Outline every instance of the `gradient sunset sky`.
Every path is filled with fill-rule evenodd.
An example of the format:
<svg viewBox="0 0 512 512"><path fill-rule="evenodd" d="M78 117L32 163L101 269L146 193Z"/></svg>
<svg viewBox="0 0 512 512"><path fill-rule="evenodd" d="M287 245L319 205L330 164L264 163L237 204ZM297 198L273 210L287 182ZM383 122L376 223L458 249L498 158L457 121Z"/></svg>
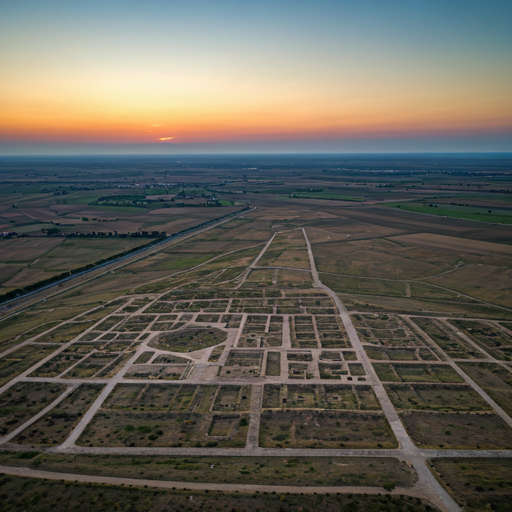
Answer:
<svg viewBox="0 0 512 512"><path fill-rule="evenodd" d="M0 19L0 154L218 152L512 151L512 0L379 0L343 1L264 0L112 1L16 0L2 3Z"/></svg>

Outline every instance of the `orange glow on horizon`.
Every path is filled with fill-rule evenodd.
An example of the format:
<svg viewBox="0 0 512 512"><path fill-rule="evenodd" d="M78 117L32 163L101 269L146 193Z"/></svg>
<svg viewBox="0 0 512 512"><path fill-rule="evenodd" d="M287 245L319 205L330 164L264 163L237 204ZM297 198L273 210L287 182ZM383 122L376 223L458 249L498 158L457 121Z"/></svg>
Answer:
<svg viewBox="0 0 512 512"><path fill-rule="evenodd" d="M21 87L17 97L14 91L0 99L0 139L11 141L133 143L194 143L275 139L328 139L358 137L408 137L465 133L502 132L512 128L512 99L505 88L497 87L493 94L476 95L474 90L462 92L454 86L435 91L427 85L413 89L398 88L398 81L377 86L370 84L360 91L354 84L343 84L343 90L327 85L322 94L311 84L269 86L262 92L244 82L228 87L224 84L189 92L185 86L176 89L172 94L144 82L135 93L131 85L124 89L116 83L113 89L102 87L79 94L76 83L65 84L53 82L34 90Z"/></svg>
<svg viewBox="0 0 512 512"><path fill-rule="evenodd" d="M86 4L51 2L10 3L0 19L2 78L0 82L0 144L9 142L158 144L215 143L243 141L415 137L449 137L502 134L512 132L512 98L511 35L512 6L488 7L485 3L457 1L431 3L399 1L390 6L385 2L302 2L299 9L292 0L239 3L198 1L198 6L187 3L159 2L156 10L133 1L120 10L105 2L92 0Z"/></svg>
<svg viewBox="0 0 512 512"><path fill-rule="evenodd" d="M345 123L321 123L307 120L303 123L223 122L185 123L171 125L175 136L160 136L157 130L146 131L143 123L114 122L95 120L85 120L81 122L36 122L19 124L0 127L1 138L13 141L67 142L80 143L102 142L109 143L199 143L277 139L340 139L356 137L362 138L411 137L456 135L468 135L488 132L497 133L509 131L511 127L508 120L492 119L483 122L479 119L461 119L453 120L425 119L421 120L385 119L374 120L358 119Z"/></svg>
<svg viewBox="0 0 512 512"><path fill-rule="evenodd" d="M438 86L433 78L428 81L395 76L376 81L370 72L364 71L356 78L347 81L342 75L329 82L307 76L300 78L232 77L232 82L220 75L206 74L203 78L185 73L176 77L162 76L148 71L147 75L120 74L116 75L67 76L61 79L50 75L34 89L28 75L6 84L0 97L0 139L13 141L135 143L190 143L281 139L417 136L456 133L498 132L512 128L512 99L506 81L490 84L475 80L464 88L456 81Z"/></svg>

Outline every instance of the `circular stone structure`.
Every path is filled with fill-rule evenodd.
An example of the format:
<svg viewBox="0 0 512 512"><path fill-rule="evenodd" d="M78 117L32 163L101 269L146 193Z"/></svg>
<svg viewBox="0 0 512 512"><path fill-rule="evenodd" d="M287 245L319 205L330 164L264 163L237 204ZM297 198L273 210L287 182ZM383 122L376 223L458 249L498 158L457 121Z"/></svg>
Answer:
<svg viewBox="0 0 512 512"><path fill-rule="evenodd" d="M192 352L223 343L227 338L227 333L221 329L213 328L186 328L181 330L170 332L163 332L153 339L148 345L154 348L176 352Z"/></svg>

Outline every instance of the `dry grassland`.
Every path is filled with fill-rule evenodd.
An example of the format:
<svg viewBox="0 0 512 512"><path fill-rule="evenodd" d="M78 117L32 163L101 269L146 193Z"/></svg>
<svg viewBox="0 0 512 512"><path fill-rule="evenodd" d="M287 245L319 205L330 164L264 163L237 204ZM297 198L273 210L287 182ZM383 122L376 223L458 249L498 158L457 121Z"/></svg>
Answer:
<svg viewBox="0 0 512 512"><path fill-rule="evenodd" d="M46 415L14 438L14 443L37 445L56 445L64 441L100 392L103 386L96 384L82 384Z"/></svg>
<svg viewBox="0 0 512 512"><path fill-rule="evenodd" d="M258 263L259 266L267 266L286 267L304 269L310 268L306 242L303 235L302 230L292 230L276 234L272 243Z"/></svg>
<svg viewBox="0 0 512 512"><path fill-rule="evenodd" d="M318 411L305 409L293 411L267 411L262 413L260 429L260 446L267 447L310 448L393 448L398 445L384 414L373 412Z"/></svg>
<svg viewBox="0 0 512 512"><path fill-rule="evenodd" d="M493 413L463 413L425 412L405 412L400 414L402 421L411 437L416 444L423 448L466 449L486 449L490 450L503 449L512 450L512 429L497 415Z"/></svg>
<svg viewBox="0 0 512 512"><path fill-rule="evenodd" d="M58 345L42 345L38 346L29 344L17 349L0 359L0 386L3 386L7 382L26 370L49 355L58 348Z"/></svg>
<svg viewBox="0 0 512 512"><path fill-rule="evenodd" d="M400 410L417 410L446 412L450 411L457 412L472 412L476 411L485 412L491 412L492 408L471 387L464 385L442 384L390 384L385 386L387 392L395 407Z"/></svg>
<svg viewBox="0 0 512 512"><path fill-rule="evenodd" d="M357 276L386 278L391 279L413 279L435 275L453 268L457 258L452 257L447 260L430 251L407 247L403 247L383 239L374 239L348 242L336 242L325 244L317 244L312 247L317 267L320 272L327 272Z"/></svg>
<svg viewBox="0 0 512 512"><path fill-rule="evenodd" d="M403 234L403 230L396 229L364 222L358 222L345 217L340 217L332 221L313 222L305 228L311 244L352 240L388 237Z"/></svg>
<svg viewBox="0 0 512 512"><path fill-rule="evenodd" d="M390 512L426 512L438 509L418 498L386 495L350 495L277 494L269 493L253 494L182 490L161 490L51 481L13 476L3 476L0 481L4 493L10 497L8 502L11 511L20 512L27 510L27 502L37 502L37 510L41 512L66 512L80 509L83 504L94 504L96 510L109 510L114 503L121 511L143 508L145 512L160 512L164 510L187 510L191 512L227 510L238 512L261 509L270 512L291 512L300 508L314 512L338 512L342 510L356 510L360 512L374 512L381 509ZM302 481L313 482L318 485L360 485L392 487L396 485L408 487L413 486L415 475L405 464L393 459L351 459L330 460L323 464L296 459L289 463L279 459L273 463L264 459L257 460L249 459L246 464L226 464L230 470L220 472L218 476L224 478L216 481L232 481L243 483L254 481L239 475L256 473L263 477L261 483L273 484L276 472L281 473L291 485L301 485ZM178 458L167 462L156 459L154 465L142 458L130 476L135 477L145 473L161 475L175 469L170 475L197 474L194 469L205 468L200 474L205 474L210 465L204 460ZM92 460L85 464L81 456L78 460L77 468L91 467ZM27 465L35 460L14 460L17 465ZM303 474L301 479L289 480L289 476L296 473ZM349 465L345 470L341 467L335 472L330 464L342 466ZM126 468L126 464L117 460L116 465ZM70 466L60 463L63 470Z"/></svg>
<svg viewBox="0 0 512 512"><path fill-rule="evenodd" d="M509 511L512 497L512 460L505 458L480 458L459 459L455 458L440 458L432 460L433 472L446 489L467 512L480 512L484 510L493 510L501 512Z"/></svg>
<svg viewBox="0 0 512 512"><path fill-rule="evenodd" d="M31 383L21 382L16 384L6 391L0 397L0 436L6 435L21 425L57 398L66 388L62 384L46 383Z"/></svg>
<svg viewBox="0 0 512 512"><path fill-rule="evenodd" d="M407 292L406 284L402 282L395 282L390 280L368 279L349 276L341 276L330 274L320 273L320 277L323 283L335 291L345 293L358 293L376 295L392 296L405 297Z"/></svg>
<svg viewBox="0 0 512 512"><path fill-rule="evenodd" d="M304 272L291 270L287 270L279 269L277 276L277 286L287 288L310 288L313 284L313 280L311 274L308 272Z"/></svg>
<svg viewBox="0 0 512 512"><path fill-rule="evenodd" d="M498 405L504 409L507 414L512 415L512 373L500 365L492 363L459 363L460 368L469 375Z"/></svg>
<svg viewBox="0 0 512 512"><path fill-rule="evenodd" d="M512 313L502 309L498 309L491 305L472 302L464 303L448 301L436 301L384 296L351 294L339 293L340 298L349 310L371 313L377 311L381 312L417 314L435 314L443 316L449 315L460 316L473 316L481 318L512 319Z"/></svg>
<svg viewBox="0 0 512 512"><path fill-rule="evenodd" d="M459 254L473 254L483 256L487 258L504 257L510 263L512 256L512 245L508 245L496 243L492 243L478 240L458 238L431 233L420 233L396 236L392 237L392 240L409 245L424 246L430 248L444 249L450 251L454 251Z"/></svg>
<svg viewBox="0 0 512 512"><path fill-rule="evenodd" d="M483 265L467 265L458 269L457 271L429 280L433 283L461 292L485 301L511 308L512 302L512 270L509 263L508 268Z"/></svg>
<svg viewBox="0 0 512 512"><path fill-rule="evenodd" d="M46 253L54 249L65 240L61 238L39 237L37 238L16 238L0 241L1 253L3 262L17 263L24 262L30 262L42 256Z"/></svg>

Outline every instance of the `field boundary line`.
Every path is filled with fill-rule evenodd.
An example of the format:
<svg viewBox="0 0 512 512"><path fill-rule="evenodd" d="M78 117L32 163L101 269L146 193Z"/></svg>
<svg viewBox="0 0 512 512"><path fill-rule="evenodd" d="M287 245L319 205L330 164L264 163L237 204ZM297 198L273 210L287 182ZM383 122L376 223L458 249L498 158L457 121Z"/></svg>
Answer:
<svg viewBox="0 0 512 512"><path fill-rule="evenodd" d="M200 267L208 264L216 260L230 255L257 247L263 244L265 242L261 242L242 249L238 249L221 254L214 257L193 267L187 269L179 270L173 273L167 275L147 282L139 286L144 286L168 279L171 277L179 276L195 270ZM228 282L233 280L237 278L232 279L224 282ZM142 291L140 294L141 295L145 294Z"/></svg>
<svg viewBox="0 0 512 512"><path fill-rule="evenodd" d="M427 466L425 459L410 437L399 416L366 353L346 308L337 294L327 286L321 283L316 267L313 252L305 228L303 228L303 234L306 241L314 283L314 287L321 288L329 294L335 303L339 316L342 321L352 346L365 370L370 384L381 406L383 412L395 437L403 450L404 456L412 464L418 475L418 481L417 486L421 486L423 490L440 509L452 512L461 512L460 508L453 498L438 481Z"/></svg>
<svg viewBox="0 0 512 512"><path fill-rule="evenodd" d="M43 297L34 301L24 306L20 303L20 309L11 312L0 318L2 320L20 312L42 301L56 296L62 293L67 292L81 285L103 276L113 270L117 270L146 258L159 251L163 247L172 246L194 237L239 217L251 212L253 209L240 211L228 218L223 219L208 226L202 227L194 231L169 240L164 240L133 253L95 267L91 269L69 277L62 281L58 281L47 286L11 300L11 301L0 304L0 313L6 309L2 306L6 306L30 297L38 293L43 293ZM102 272L70 287L62 290L58 290L54 293L45 297L44 292L62 284L65 282L72 282L76 279L84 276L100 269L104 269ZM122 260L130 260L115 268L109 268ZM147 252L139 258L132 260L130 258Z"/></svg>
<svg viewBox="0 0 512 512"><path fill-rule="evenodd" d="M438 276L431 276L423 278L413 279L397 279L363 276L359 276L351 274L342 274L322 271L318 271L319 274L323 274L342 277L349 277L359 279L375 280L395 282L414 283L422 284L434 287L443 290L449 291L461 296L469 298L486 305L506 310L507 311L512 311L512 308L488 302L484 300L450 288L421 280L437 277ZM360 293L360 295L371 295L388 297L390 295L365 293ZM411 299L422 300L433 300L429 299L418 297L410 297ZM458 269L453 269L451 270L444 273L451 272ZM408 297L397 297L400 298L410 298ZM341 293L349 293L347 292L338 292Z"/></svg>
<svg viewBox="0 0 512 512"><path fill-rule="evenodd" d="M266 243L262 250L253 261L242 274L239 284L235 287L235 291L239 289L245 282L252 270L256 268L256 266L259 261L263 256L271 244L277 233L274 233L272 237Z"/></svg>

